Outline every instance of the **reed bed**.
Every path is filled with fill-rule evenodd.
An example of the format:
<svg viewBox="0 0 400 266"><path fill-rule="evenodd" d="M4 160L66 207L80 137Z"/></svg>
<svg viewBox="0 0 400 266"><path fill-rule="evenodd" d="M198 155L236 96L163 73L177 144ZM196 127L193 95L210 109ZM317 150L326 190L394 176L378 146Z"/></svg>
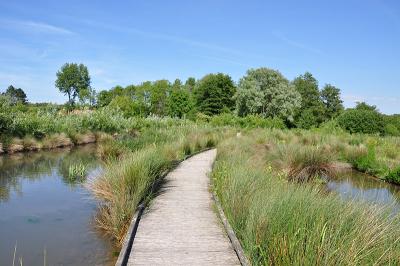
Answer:
<svg viewBox="0 0 400 266"><path fill-rule="evenodd" d="M398 265L400 261L400 217L392 213L389 208L357 202L345 202L334 194L327 193L321 184L313 179L300 183L292 181L292 171L308 177L325 174L326 167L341 157L340 151L327 156L322 154L322 143L335 145L335 136L323 136L316 134L309 138L301 132L266 131L258 130L243 134L240 138L234 137L226 139L218 144L218 155L212 175L214 188L222 203L224 210L248 257L254 265ZM321 159L316 158L321 155L325 156ZM294 143L300 147L293 148Z"/></svg>

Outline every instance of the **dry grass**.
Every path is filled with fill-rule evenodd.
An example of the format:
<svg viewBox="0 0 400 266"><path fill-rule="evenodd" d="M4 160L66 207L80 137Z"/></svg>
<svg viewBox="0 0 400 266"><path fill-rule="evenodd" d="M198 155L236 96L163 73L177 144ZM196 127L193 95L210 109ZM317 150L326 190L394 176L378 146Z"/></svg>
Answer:
<svg viewBox="0 0 400 266"><path fill-rule="evenodd" d="M7 152L11 154L23 151L24 150L23 141L21 139L15 138L13 139L12 139L10 144L9 144L7 148Z"/></svg>
<svg viewBox="0 0 400 266"><path fill-rule="evenodd" d="M96 141L96 136L95 134L91 132L86 132L88 133L78 133L73 136L73 142L77 145L79 145L91 143L95 143Z"/></svg>
<svg viewBox="0 0 400 266"><path fill-rule="evenodd" d="M25 150L30 151L36 151L42 149L42 144L37 140L33 137L29 136L25 136L22 141L23 141L23 145Z"/></svg>
<svg viewBox="0 0 400 266"><path fill-rule="evenodd" d="M43 148L48 149L63 147L72 146L73 144L72 140L64 133L60 133L58 134L54 134L43 139Z"/></svg>

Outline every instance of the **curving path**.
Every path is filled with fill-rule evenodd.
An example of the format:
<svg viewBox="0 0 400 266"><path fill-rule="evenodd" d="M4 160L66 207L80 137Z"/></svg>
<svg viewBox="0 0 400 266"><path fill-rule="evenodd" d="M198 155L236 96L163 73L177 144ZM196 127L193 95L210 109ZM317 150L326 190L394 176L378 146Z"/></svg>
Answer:
<svg viewBox="0 0 400 266"><path fill-rule="evenodd" d="M207 175L210 171L216 155L216 150L210 150L194 156L183 162L173 171L167 175L165 184L159 196L154 199L150 207L141 218L127 265L240 265L236 254L214 209L214 203L209 188L209 179Z"/></svg>

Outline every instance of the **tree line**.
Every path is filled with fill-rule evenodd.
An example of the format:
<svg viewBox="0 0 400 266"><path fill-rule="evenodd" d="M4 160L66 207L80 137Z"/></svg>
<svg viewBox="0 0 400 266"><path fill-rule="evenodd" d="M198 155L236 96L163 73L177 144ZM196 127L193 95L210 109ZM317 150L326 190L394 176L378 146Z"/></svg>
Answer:
<svg viewBox="0 0 400 266"><path fill-rule="evenodd" d="M79 105L88 105L94 108L108 107L120 110L125 117L136 116L146 117L151 115L161 117L165 116L181 118L195 119L199 114L212 116L229 113L241 117L256 115L263 118L281 119L287 126L308 129L319 126L328 121L334 120L343 128L351 132L374 133L384 133L388 131L398 135L400 131L400 116L387 116L380 113L377 108L361 102L354 108L345 110L340 93L340 89L330 84L326 84L320 88L317 79L309 72L300 75L291 81L282 75L279 71L267 68L249 69L246 73L237 83L228 75L223 73L209 74L197 80L191 76L184 82L178 79L172 82L166 80L148 81L135 85L130 85L125 87L119 86L97 92L91 87L91 81L88 69L84 64L67 63L57 72L55 86L68 97L67 107L75 108ZM4 94L10 95L14 102L26 103L26 96L21 89L16 89L11 86Z"/></svg>

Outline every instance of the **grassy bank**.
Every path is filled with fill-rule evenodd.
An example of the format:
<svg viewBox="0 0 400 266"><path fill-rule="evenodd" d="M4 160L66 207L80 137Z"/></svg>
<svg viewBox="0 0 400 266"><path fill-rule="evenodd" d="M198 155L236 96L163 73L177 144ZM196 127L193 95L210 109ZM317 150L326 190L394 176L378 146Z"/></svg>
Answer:
<svg viewBox="0 0 400 266"><path fill-rule="evenodd" d="M113 146L117 143L120 152L119 159L115 160L116 151L110 148L104 148L104 151L109 151L109 156L105 155L106 158L115 158L110 161L104 174L100 177L93 180L89 186L94 195L101 203L97 218L97 225L115 239L117 243L121 243L129 225L130 220L138 205L143 200L148 200L152 197L151 193L160 181L160 177L173 167L178 161L193 153L203 149L213 147L222 135L228 134L224 131L218 131L211 128L192 125L183 125L179 126L166 128L156 128L141 131L139 137L135 139L130 138L118 140L111 145L108 142L107 146Z"/></svg>
<svg viewBox="0 0 400 266"><path fill-rule="evenodd" d="M400 263L400 216L391 217L389 210L382 207L373 206L357 202L345 202L333 194L327 193L318 182L303 182L318 179L314 178L334 170L334 162L339 159L345 148L338 146L347 145L340 142L334 143L329 135L321 134L274 131L265 131L259 130L245 133L240 138L234 137L220 142L218 146L218 155L212 177L214 181L214 188L221 200L225 212L251 262L256 265L368 265L372 264L385 265L396 265Z"/></svg>

